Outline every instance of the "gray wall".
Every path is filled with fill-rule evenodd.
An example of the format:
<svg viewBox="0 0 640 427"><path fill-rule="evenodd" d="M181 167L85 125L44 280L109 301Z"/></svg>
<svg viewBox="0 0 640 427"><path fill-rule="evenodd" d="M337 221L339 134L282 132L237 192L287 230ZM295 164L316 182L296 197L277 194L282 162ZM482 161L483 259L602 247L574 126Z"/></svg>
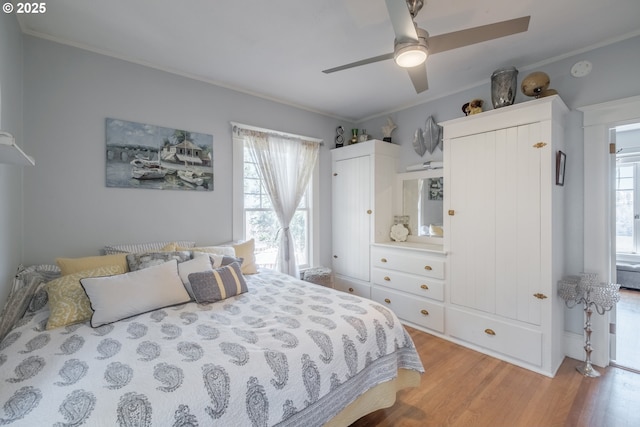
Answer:
<svg viewBox="0 0 640 427"><path fill-rule="evenodd" d="M1 165L0 198L0 276L4 281L0 288L0 302L7 291L6 283L18 263L52 263L56 257L96 254L104 244L137 241L189 239L205 244L230 240L232 235L231 140L229 120L325 139L320 161L321 225L320 263L330 264L330 157L335 127L341 123L347 130L355 126L325 116L97 54L35 38L20 36L14 16L2 15L0 24L0 83L2 106L2 128L15 133L24 149L36 158L37 167L23 169ZM215 192L205 193L105 188L104 119L111 117L214 134ZM631 39L532 69L521 69L520 78L535 70L547 71L553 84L572 111L567 120L568 161L566 174L567 214L566 226L568 273L583 271L583 178L582 118L576 107L640 94L636 75L640 65L640 37ZM485 108L490 108L489 81L482 85L448 97L390 114L399 127L393 134L393 141L402 145L400 167L443 157L439 150L420 159L412 150L411 141L415 129L422 126L430 114L439 122L461 116L460 105L474 98L485 99ZM595 67L589 76L579 79L569 76L570 66L579 59L589 59ZM357 124L378 139L387 115ZM582 319L578 310L573 310L568 319L568 329L580 333ZM24 234L19 238L22 226L20 185L24 185ZM24 86L24 130L22 139L22 90ZM516 103L526 101L525 96L519 93ZM24 58L24 83L21 78L23 54Z"/></svg>
<svg viewBox="0 0 640 427"><path fill-rule="evenodd" d="M25 121L29 123L24 132L38 165L25 176L25 228L24 235L25 263L53 263L56 257L73 257L97 254L105 244L183 239L194 240L200 244L213 244L232 240L232 142L230 120L327 140L320 154L320 186L321 230L330 230L330 149L333 145L334 131L339 122L335 119L176 75L33 37L25 37ZM213 192L199 192L110 188L105 187L105 121L107 117L213 134L215 188ZM330 265L330 238L320 241L321 263Z"/></svg>
<svg viewBox="0 0 640 427"><path fill-rule="evenodd" d="M22 237L23 221L22 215L23 193L23 167L0 163L0 311L3 306L17 268L22 261L23 241ZM22 117L23 113L22 48L23 39L15 15L2 13L0 17L0 130L9 132L14 135L19 146L28 152L28 144L24 143L22 136L23 121Z"/></svg>
<svg viewBox="0 0 640 427"><path fill-rule="evenodd" d="M584 190L583 186L584 164L582 115L576 108L588 105L639 95L638 71L640 67L640 36L531 69L519 71L518 82L532 71L545 71L550 77L551 83L550 87L556 89L571 111L567 118L565 130L567 159L564 191L566 196L565 227L567 274L576 274L589 268L583 265L584 225ZM492 109L489 79L485 83L472 89L441 99L390 114L398 127L393 133L393 142L402 145L400 166L403 171L406 166L430 160L442 160L442 152L438 148L431 156L427 153L421 159L412 148L413 132L419 127L424 128L425 119L431 114L438 122L464 116L461 110L463 104L475 98L483 99L485 110ZM381 138L381 128L386 122L387 115L360 122L358 128L364 128L375 137ZM580 334L583 327L582 312L578 309L567 312L566 329ZM570 75L571 66L579 60L587 60L593 63L593 71L587 77L577 78ZM515 103L526 102L529 98L518 92Z"/></svg>

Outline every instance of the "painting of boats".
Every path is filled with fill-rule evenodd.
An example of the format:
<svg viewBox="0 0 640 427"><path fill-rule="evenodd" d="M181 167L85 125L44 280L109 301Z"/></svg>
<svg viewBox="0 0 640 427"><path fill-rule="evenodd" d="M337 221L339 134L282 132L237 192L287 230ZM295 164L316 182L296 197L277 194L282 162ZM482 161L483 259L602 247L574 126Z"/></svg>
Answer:
<svg viewBox="0 0 640 427"><path fill-rule="evenodd" d="M106 160L107 168L106 181L107 187L209 191L213 191L213 136L206 134L108 118L106 122Z"/></svg>

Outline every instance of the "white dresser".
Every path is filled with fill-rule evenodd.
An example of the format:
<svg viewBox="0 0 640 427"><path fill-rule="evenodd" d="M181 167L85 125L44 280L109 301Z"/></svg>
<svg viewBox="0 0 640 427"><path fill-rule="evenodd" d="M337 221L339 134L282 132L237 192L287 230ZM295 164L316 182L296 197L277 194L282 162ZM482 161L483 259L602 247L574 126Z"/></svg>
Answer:
<svg viewBox="0 0 640 427"><path fill-rule="evenodd" d="M374 243L371 248L372 282L372 299L391 308L403 322L420 329L444 333L445 269L445 257L441 246L415 243L389 243Z"/></svg>

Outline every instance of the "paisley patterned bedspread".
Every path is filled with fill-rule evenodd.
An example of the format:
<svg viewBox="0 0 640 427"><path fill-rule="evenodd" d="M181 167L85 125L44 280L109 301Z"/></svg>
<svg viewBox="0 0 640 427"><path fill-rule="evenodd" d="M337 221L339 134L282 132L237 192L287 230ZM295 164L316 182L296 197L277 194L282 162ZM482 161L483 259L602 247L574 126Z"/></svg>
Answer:
<svg viewBox="0 0 640 427"><path fill-rule="evenodd" d="M307 426L322 425L368 389L395 377L399 367L423 372L422 364L409 335L392 312L373 301L346 294L270 271L263 271L247 277L249 292L214 304L200 305L193 303L158 310L94 329L86 323L48 331L43 330L48 314L46 307L11 331L0 344L0 425L27 426L212 426Z"/></svg>

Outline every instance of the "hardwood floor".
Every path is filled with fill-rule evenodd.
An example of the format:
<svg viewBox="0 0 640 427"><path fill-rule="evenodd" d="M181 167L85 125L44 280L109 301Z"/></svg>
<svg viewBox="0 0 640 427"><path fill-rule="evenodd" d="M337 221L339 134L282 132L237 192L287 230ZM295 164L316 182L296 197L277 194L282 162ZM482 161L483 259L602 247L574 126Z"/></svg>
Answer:
<svg viewBox="0 0 640 427"><path fill-rule="evenodd" d="M386 427L474 426L499 427L593 426L604 427L640 426L640 375L617 368L597 368L603 375L599 378L585 378L574 369L580 361L566 358L555 377L552 379L457 345L411 328L407 328L411 335L421 356L426 371L422 378L420 387L400 391L395 406L369 414L356 422L351 427L379 426Z"/></svg>

